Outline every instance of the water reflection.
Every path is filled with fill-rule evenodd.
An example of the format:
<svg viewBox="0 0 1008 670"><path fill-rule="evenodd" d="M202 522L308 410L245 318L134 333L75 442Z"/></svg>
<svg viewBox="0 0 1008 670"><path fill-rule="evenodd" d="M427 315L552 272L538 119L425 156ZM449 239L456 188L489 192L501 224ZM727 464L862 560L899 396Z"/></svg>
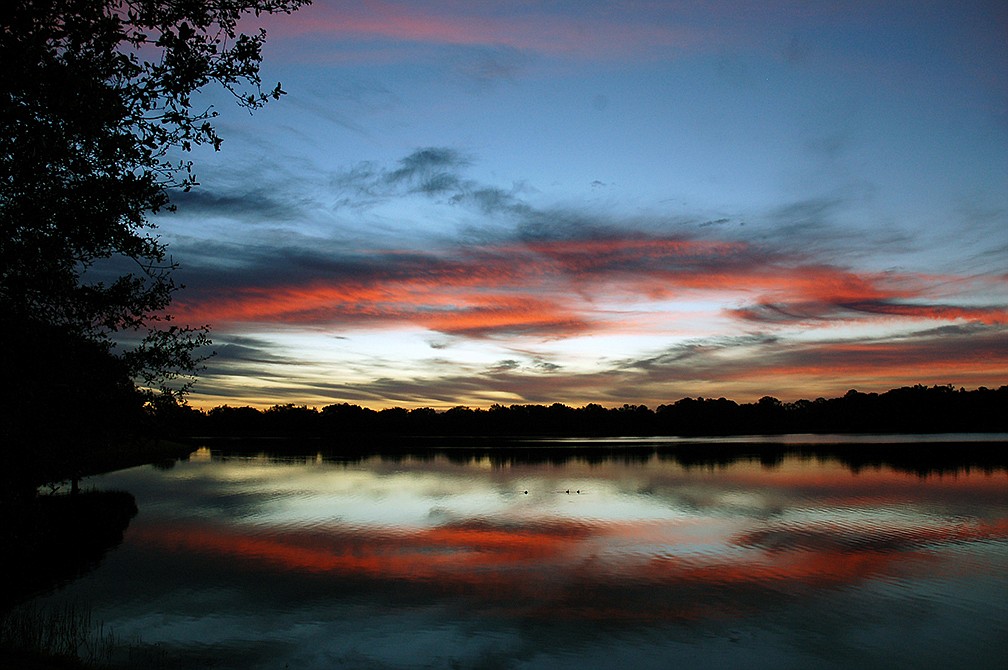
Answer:
<svg viewBox="0 0 1008 670"><path fill-rule="evenodd" d="M204 661L218 667L509 667L666 666L687 662L707 668L742 661L749 667L791 665L861 666L993 664L1008 635L1008 472L1001 466L928 477L889 466L858 468L836 459L788 453L768 465L755 455L697 467L660 453L621 455L618 459L521 457L459 452L329 460L316 453L298 457L216 455L204 450L170 470L138 469L106 476L100 484L134 491L141 510L122 546L99 571L73 586L119 632L166 646L182 668Z"/></svg>

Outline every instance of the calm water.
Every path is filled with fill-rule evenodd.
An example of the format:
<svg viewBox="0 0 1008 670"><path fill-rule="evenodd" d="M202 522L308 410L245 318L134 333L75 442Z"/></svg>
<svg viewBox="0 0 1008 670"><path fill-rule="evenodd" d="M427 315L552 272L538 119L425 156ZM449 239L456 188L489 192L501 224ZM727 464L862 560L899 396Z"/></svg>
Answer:
<svg viewBox="0 0 1008 670"><path fill-rule="evenodd" d="M98 569L43 601L82 600L121 638L134 641L132 659L151 668L546 668L867 667L890 668L1003 667L1008 640L1008 471L1001 467L922 475L888 466L850 467L830 458L789 455L770 461L751 458L688 465L666 453L586 459L558 451L552 458L508 458L454 454L335 461L322 458L221 457L204 449L170 469L138 468L93 479L95 487L130 490L141 508L120 546L109 553Z"/></svg>

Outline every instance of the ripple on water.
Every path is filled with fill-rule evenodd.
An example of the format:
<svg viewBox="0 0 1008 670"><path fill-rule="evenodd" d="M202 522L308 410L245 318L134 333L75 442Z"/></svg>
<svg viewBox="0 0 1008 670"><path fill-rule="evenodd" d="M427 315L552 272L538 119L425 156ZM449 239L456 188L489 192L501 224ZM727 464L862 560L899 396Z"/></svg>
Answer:
<svg viewBox="0 0 1008 670"><path fill-rule="evenodd" d="M325 668L352 659L400 666L477 665L495 657L504 666L590 667L601 658L639 668L759 659L765 667L805 667L820 659L832 667L892 664L897 643L907 666L944 660L990 660L971 649L991 649L1008 639L1008 533L1003 520L1008 503L986 479L974 497L974 476L963 474L953 487L880 469L860 477L827 463L787 461L769 470L743 463L710 470L685 469L669 462L467 466L441 460L374 460L351 464L275 462L259 460L183 464L173 471L130 471L107 479L135 493L141 510L122 543L90 577L67 587L66 595L81 594L118 630L173 644L173 657L185 659L195 650L218 656L203 665L240 668L253 648L263 667Z"/></svg>

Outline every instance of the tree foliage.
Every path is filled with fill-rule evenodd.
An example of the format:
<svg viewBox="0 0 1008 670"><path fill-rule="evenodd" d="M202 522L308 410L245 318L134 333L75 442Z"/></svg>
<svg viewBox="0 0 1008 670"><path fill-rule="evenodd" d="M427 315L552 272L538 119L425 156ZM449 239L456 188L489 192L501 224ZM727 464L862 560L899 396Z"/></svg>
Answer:
<svg viewBox="0 0 1008 670"><path fill-rule="evenodd" d="M176 266L150 217L169 207L171 189L189 189L197 184L188 152L200 144L219 149L222 141L213 124L218 110L198 106L198 93L216 84L230 91L239 105L251 111L284 94L279 85L264 91L259 72L265 31L241 34L238 23L245 14L292 12L310 0L17 0L0 14L0 300L5 332L55 327L69 335L98 344L125 364L128 373L142 386L175 395L185 392L185 381L199 366L195 350L206 341L206 329L176 326L166 311L178 286L171 275Z"/></svg>
<svg viewBox="0 0 1008 670"><path fill-rule="evenodd" d="M182 399L201 363L200 347L208 343L206 327L179 326L167 311L178 286L172 275L177 266L156 231L154 215L171 208L170 192L197 185L189 152L202 144L219 150L222 141L213 124L218 110L200 105L200 92L216 86L230 91L239 107L252 111L283 94L279 84L264 90L259 71L265 31L243 34L238 23L249 14L290 13L311 0L13 0L0 13L0 349L5 377L0 396L0 443L10 445L0 490L19 489L30 495L33 487L52 478L78 477L90 452L135 433L150 416L144 406Z"/></svg>

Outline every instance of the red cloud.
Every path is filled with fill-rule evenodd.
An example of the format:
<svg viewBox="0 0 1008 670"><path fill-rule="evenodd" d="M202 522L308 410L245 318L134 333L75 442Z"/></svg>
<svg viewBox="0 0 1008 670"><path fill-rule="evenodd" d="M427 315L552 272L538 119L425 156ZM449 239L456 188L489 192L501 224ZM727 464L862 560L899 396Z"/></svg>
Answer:
<svg viewBox="0 0 1008 670"><path fill-rule="evenodd" d="M314 325L334 324L343 327L407 324L461 335L528 334L563 336L612 328L615 323L596 306L601 302L613 305L628 300L638 303L659 299L692 298L723 305L742 302L745 306L728 308L725 313L740 319L770 323L805 323L889 319L964 320L987 324L1004 324L1008 319L1005 307L960 306L927 302L929 279L917 275L861 274L830 266L804 264L739 243L638 237L533 242L528 244L468 248L457 259L382 251L362 271L353 265L333 278L310 276L302 283L234 287L225 296L179 302L177 313L191 321L226 322L266 322Z"/></svg>
<svg viewBox="0 0 1008 670"><path fill-rule="evenodd" d="M499 333L537 333L549 335L569 335L584 331L589 327L588 320L554 301L540 299L532 295L494 292L492 286L470 288L471 278L456 283L447 278L441 284L423 280L387 282L369 286L352 283L318 284L305 286L239 290L231 297L201 304L180 303L177 313L192 321L281 323L292 324L334 324L346 327L398 324L411 324L450 334L477 336Z"/></svg>

